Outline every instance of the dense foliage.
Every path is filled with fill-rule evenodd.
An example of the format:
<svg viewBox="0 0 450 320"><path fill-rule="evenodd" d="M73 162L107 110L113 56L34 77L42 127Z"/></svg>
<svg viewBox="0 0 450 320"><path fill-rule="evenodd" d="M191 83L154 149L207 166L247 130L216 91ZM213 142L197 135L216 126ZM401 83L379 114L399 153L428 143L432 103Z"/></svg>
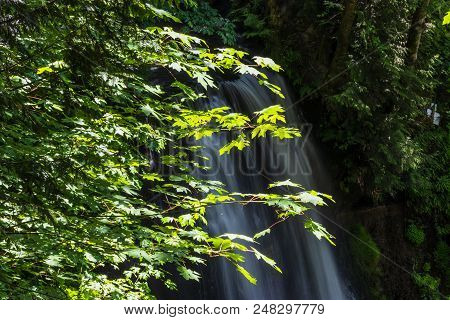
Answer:
<svg viewBox="0 0 450 320"><path fill-rule="evenodd" d="M9 0L0 4L0 86L2 107L0 111L0 251L0 298L58 298L62 299L123 298L154 298L155 293L149 285L149 279L159 279L169 288L176 288L177 273L186 280L198 280L197 266L204 263L207 256L226 259L253 284L257 281L242 266L245 251L280 271L275 262L257 250L257 238L267 234L267 229L253 237L233 234L213 235L207 233L205 214L210 206L231 203L268 205L274 208L274 222L301 215L306 225L319 239L323 237L332 242L332 236L305 214L309 206L325 204L326 195L303 190L298 184L288 181L269 186L272 191L266 194L229 194L218 181L203 181L190 173L193 168L204 170L192 155L201 153L202 146L181 142L232 131L236 138L217 152L221 154L248 147L251 139L263 138L267 135L283 139L301 135L297 129L285 127L284 110L278 106L270 106L253 115L233 114L227 106L209 110L196 110L194 102L204 96L204 90L215 88L214 74L229 72L252 75L275 94L281 95L279 88L268 82L262 68L276 71L280 69L272 60L259 57L243 60L245 53L234 49L211 50L203 40L174 31L169 25L178 26L177 1L116 1L98 0L24 1ZM280 193L280 187L290 188L294 193ZM184 1L184 10L195 3Z"/></svg>
<svg viewBox="0 0 450 320"><path fill-rule="evenodd" d="M228 19L220 15L219 11L211 6L208 2L200 1L194 6L187 6L181 10L177 9L177 16L183 21L184 25L182 31L191 33L193 32L200 35L211 37L215 40L213 36L217 36L224 45L231 46L236 45L237 35L235 29L235 25Z"/></svg>

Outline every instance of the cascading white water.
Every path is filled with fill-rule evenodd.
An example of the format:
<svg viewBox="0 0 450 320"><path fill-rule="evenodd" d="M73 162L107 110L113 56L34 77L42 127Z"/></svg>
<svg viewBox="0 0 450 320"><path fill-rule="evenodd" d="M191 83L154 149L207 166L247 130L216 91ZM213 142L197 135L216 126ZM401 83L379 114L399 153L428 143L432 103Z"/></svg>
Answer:
<svg viewBox="0 0 450 320"><path fill-rule="evenodd" d="M208 269L206 295L224 299L344 299L348 297L337 267L332 246L324 240L320 241L304 229L301 218L295 218L277 226L271 233L262 240L261 251L274 258L282 269L284 274L279 274L263 263L250 256L246 260L245 267L259 280L256 286L249 283L226 261L219 260ZM224 182L229 190L239 192L264 192L269 182L289 179L301 184L306 188L329 192L315 147L310 139L282 142L270 139L260 139L253 147L241 152L234 152L230 155L218 156L216 151L227 142L226 136L216 136L204 140L202 144L206 147L206 154L210 159L208 165L213 169L207 178ZM282 78L277 75L270 80L281 87L286 99L282 100L258 84L257 80L249 76L242 76L239 80L222 82L218 91L209 95L207 105L213 107L229 106L235 111L252 116L254 112L275 104L280 104L286 107L286 117L290 125L298 125L301 121L294 108L289 108L292 102ZM223 205L212 209L208 213L209 229L212 234L232 233L250 235L265 229L274 221L274 216L270 209L254 205L243 206L233 205ZM315 219L321 221L320 216L313 213Z"/></svg>

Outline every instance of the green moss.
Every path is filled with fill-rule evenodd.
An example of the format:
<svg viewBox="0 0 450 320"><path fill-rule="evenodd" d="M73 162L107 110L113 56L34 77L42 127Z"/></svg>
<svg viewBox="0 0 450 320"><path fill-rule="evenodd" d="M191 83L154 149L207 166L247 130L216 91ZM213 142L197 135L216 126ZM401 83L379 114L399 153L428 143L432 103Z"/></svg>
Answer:
<svg viewBox="0 0 450 320"><path fill-rule="evenodd" d="M371 236L365 228L361 225L354 226L354 235L359 239L354 239L351 243L351 250L353 255L357 260L358 264L365 269L373 271L377 268L380 258L380 251L377 245L374 241Z"/></svg>
<svg viewBox="0 0 450 320"><path fill-rule="evenodd" d="M350 240L350 249L354 264L357 268L357 272L361 282L366 284L365 289L364 287L365 293L370 298L374 298L378 299L383 297L381 282L381 269L379 265L381 254L378 246L368 231L362 225L358 224L352 228L352 233L356 236Z"/></svg>
<svg viewBox="0 0 450 320"><path fill-rule="evenodd" d="M420 246L425 240L425 233L422 228L415 225L416 224L411 224L407 227L405 235L407 239L413 244L417 246Z"/></svg>

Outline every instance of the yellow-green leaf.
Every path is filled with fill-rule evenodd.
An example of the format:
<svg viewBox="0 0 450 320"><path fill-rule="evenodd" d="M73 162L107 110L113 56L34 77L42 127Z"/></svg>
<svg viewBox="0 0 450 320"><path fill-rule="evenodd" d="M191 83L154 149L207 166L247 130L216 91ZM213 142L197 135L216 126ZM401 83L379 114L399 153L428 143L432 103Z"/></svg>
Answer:
<svg viewBox="0 0 450 320"><path fill-rule="evenodd" d="M219 154L222 155L226 153L229 154L230 152L233 148L237 148L239 150L243 150L244 148L249 146L250 144L248 140L244 134L240 134L239 137L222 147L219 151Z"/></svg>
<svg viewBox="0 0 450 320"><path fill-rule="evenodd" d="M46 66L44 67L38 68L37 72L36 72L38 75L46 72L51 73L55 71L50 67Z"/></svg>
<svg viewBox="0 0 450 320"><path fill-rule="evenodd" d="M256 285L257 281L246 269L241 266L237 264L235 265L238 272L239 271L248 281L254 285Z"/></svg>

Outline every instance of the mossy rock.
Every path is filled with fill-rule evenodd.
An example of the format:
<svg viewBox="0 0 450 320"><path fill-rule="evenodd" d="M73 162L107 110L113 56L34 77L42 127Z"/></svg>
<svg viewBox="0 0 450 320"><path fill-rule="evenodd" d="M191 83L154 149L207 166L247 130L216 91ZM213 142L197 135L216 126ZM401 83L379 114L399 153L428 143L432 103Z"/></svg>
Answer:
<svg viewBox="0 0 450 320"><path fill-rule="evenodd" d="M381 277L382 273L379 265L381 256L380 250L378 246L364 226L359 224L352 227L352 232L355 237L351 239L349 244L352 257L360 282L364 284L364 294L368 296L368 298L379 299L384 298L381 283Z"/></svg>

